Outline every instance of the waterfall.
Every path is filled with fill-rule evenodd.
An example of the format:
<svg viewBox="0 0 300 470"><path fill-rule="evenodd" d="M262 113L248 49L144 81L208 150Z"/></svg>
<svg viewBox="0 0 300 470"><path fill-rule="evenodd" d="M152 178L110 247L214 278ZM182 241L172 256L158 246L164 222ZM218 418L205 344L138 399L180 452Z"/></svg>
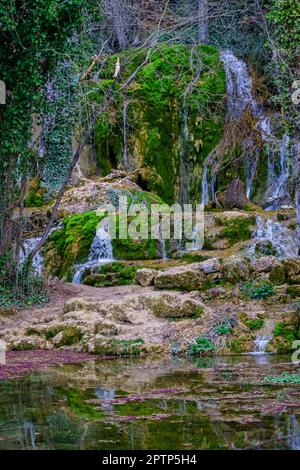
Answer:
<svg viewBox="0 0 300 470"><path fill-rule="evenodd" d="M72 282L75 284L80 284L82 280L85 271L90 268L97 267L103 264L113 261L113 254L112 241L109 235L109 228L108 223L107 225L97 229L96 234L91 245L89 254L87 262L83 264L76 266L76 270Z"/></svg>
<svg viewBox="0 0 300 470"><path fill-rule="evenodd" d="M275 220L270 218L266 219L258 215L256 222L257 228L254 234L255 242L263 241L270 242L275 251L277 256L282 259L298 256L298 249L297 236L294 231L287 228L282 224ZM252 248L251 246L251 251L255 253L256 242Z"/></svg>
<svg viewBox="0 0 300 470"><path fill-rule="evenodd" d="M187 159L187 148L189 136L188 121L188 109L184 104L183 111L183 129L181 138L180 153L180 198L182 204L188 204L189 200L189 167Z"/></svg>
<svg viewBox="0 0 300 470"><path fill-rule="evenodd" d="M236 120L240 119L248 107L255 116L259 111L259 107L253 96L253 83L246 63L236 58L232 51L228 50L225 50L221 52L220 58L224 65L226 74L227 82L228 115L228 118Z"/></svg>
<svg viewBox="0 0 300 470"><path fill-rule="evenodd" d="M289 191L290 167L291 145L290 138L286 132L282 137L278 138L269 116L264 116L258 124L258 130L260 130L262 138L267 146L268 164L268 183L267 187L265 209L268 210L275 210L285 206L291 206L291 201Z"/></svg>
<svg viewBox="0 0 300 470"><path fill-rule="evenodd" d="M124 101L123 114L123 141L122 160L122 166L126 171L127 163L127 116L128 106L129 104L127 100Z"/></svg>
<svg viewBox="0 0 300 470"><path fill-rule="evenodd" d="M266 348L268 344L271 340L273 338L274 322L273 320L267 320L262 330L257 336L254 342L254 349L251 354L254 355L259 355L266 354Z"/></svg>
<svg viewBox="0 0 300 470"><path fill-rule="evenodd" d="M291 142L287 133L278 137L278 128L282 128L280 121L280 117L275 114L271 116L266 115L260 107L254 97L252 78L245 62L239 59L229 50L225 50L221 52L220 57L225 69L227 84L227 117L228 121L239 121L242 117L246 110L249 110L254 118L258 119L257 130L260 134L266 148L268 161L268 181L266 193L264 200L264 206L266 210L274 210L291 205L289 182L290 180L290 168ZM259 157L259 149L253 153L253 147L255 142L254 137L249 136L242 144L244 159L246 182L246 195L250 200L252 193L254 180L257 170L257 165ZM209 188L208 173L211 157L209 155L203 168L202 181L202 203L208 204L209 200L210 194ZM276 130L276 120L278 125Z"/></svg>
<svg viewBox="0 0 300 470"><path fill-rule="evenodd" d="M295 206L296 210L297 228L298 251L300 255L300 141L297 141L293 147L294 165L294 169L295 191Z"/></svg>
<svg viewBox="0 0 300 470"><path fill-rule="evenodd" d="M202 198L201 203L205 206L208 204L209 200L209 192L208 173L208 163L205 163L202 173Z"/></svg>
<svg viewBox="0 0 300 470"><path fill-rule="evenodd" d="M30 238L23 240L23 245L24 251L22 248L20 251L19 258L19 262L22 266L29 255L38 244L40 242L41 238L42 237L37 237L35 238ZM34 271L37 275L41 275L42 272L44 259L40 251L38 251L32 260L32 264Z"/></svg>
<svg viewBox="0 0 300 470"><path fill-rule="evenodd" d="M246 63L239 59L229 50L225 50L221 52L220 57L225 69L227 84L227 120L240 120L245 112L248 108L254 116L260 116L260 111L259 106L254 98L253 89L253 82ZM207 158L203 168L202 179L202 203L206 205L210 199L210 191L213 198L215 190L215 182L216 176L209 184L208 177L208 170L212 155L210 154ZM257 158L252 158L253 151L249 151L245 162L247 185L247 196L250 197L257 164ZM246 153L248 141L244 145L245 155Z"/></svg>

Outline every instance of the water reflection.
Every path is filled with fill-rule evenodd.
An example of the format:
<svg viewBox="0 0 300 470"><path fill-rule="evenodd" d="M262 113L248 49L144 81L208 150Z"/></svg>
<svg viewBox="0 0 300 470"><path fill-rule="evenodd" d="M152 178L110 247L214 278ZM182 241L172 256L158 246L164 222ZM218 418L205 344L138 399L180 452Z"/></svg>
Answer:
<svg viewBox="0 0 300 470"><path fill-rule="evenodd" d="M300 450L300 407L296 407L300 400L299 385L280 386L264 385L263 378L268 375L278 375L292 366L287 357L269 356L242 356L238 357L199 358L195 359L162 357L158 359L101 361L84 366L80 364L58 366L14 380L0 382L0 449L183 449L270 449L274 448Z"/></svg>

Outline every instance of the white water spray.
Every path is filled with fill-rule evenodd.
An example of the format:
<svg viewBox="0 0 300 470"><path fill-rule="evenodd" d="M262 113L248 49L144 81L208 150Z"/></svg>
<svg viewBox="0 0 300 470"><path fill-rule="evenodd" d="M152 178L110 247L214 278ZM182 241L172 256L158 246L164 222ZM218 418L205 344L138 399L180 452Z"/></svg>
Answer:
<svg viewBox="0 0 300 470"><path fill-rule="evenodd" d="M90 250L87 262L76 267L76 271L73 278L72 282L75 284L80 284L85 271L90 268L96 267L113 261L113 254L112 241L109 234L109 228L108 224L105 226L97 229L96 234L90 248Z"/></svg>
<svg viewBox="0 0 300 470"><path fill-rule="evenodd" d="M257 242L263 241L270 242L275 251L277 256L282 259L294 257L298 257L298 245L297 236L295 232L287 228L282 224L276 221L271 218L266 219L258 215L256 222L257 228L254 234L254 237ZM255 252L256 242L251 249L252 252Z"/></svg>
<svg viewBox="0 0 300 470"><path fill-rule="evenodd" d="M22 249L20 250L19 259L20 264L23 265L25 261L30 254L38 244L40 242L41 238L42 237L38 237L34 238L30 238L23 240L23 246L24 250ZM40 251L38 251L35 255L32 260L32 265L35 273L39 275L42 273L44 259Z"/></svg>

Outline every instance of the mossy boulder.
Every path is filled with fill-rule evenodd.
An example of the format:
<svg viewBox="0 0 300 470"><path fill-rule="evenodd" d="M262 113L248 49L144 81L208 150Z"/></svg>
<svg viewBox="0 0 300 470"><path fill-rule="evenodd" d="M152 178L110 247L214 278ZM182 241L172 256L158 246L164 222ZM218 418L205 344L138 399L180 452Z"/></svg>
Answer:
<svg viewBox="0 0 300 470"><path fill-rule="evenodd" d="M156 288L161 289L177 289L189 291L202 289L206 283L206 277L204 273L200 270L195 269L192 264L187 266L179 267L172 268L168 270L160 272L155 278L154 283Z"/></svg>
<svg viewBox="0 0 300 470"><path fill-rule="evenodd" d="M158 271L154 269L145 268L137 270L135 278L135 282L139 284L144 287L154 285L154 281L156 276L158 275Z"/></svg>
<svg viewBox="0 0 300 470"><path fill-rule="evenodd" d="M287 280L289 284L300 284L300 259L298 258L291 258L284 261L284 265L287 277Z"/></svg>
<svg viewBox="0 0 300 470"><path fill-rule="evenodd" d="M71 278L71 272L73 265L82 263L87 260L92 242L95 236L97 224L101 221L101 217L98 217L95 212L85 212L87 213L73 215L64 219L62 228L52 232L48 240L43 249L43 254L45 261L46 270L52 274L61 277L66 277L69 281Z"/></svg>
<svg viewBox="0 0 300 470"><path fill-rule="evenodd" d="M181 44L172 44L161 43L152 48L150 57L145 61L148 51L140 49L136 51L125 51L109 58L104 66L100 71L98 84L93 91L95 100L99 100L111 84L116 62L120 59L121 64L129 63L123 72L124 80L140 67L138 72L126 93L121 93L108 111L98 119L95 128L95 145L98 161L102 174L108 174L112 169L122 165L127 171L136 168L140 169L138 184L148 191L156 192L169 204L179 199L179 195L183 190L193 202L199 201L201 193L201 178L203 163L208 155L219 143L223 130L225 111L226 77L223 65L220 60L220 53L215 47L207 45L192 46ZM126 137L126 158L124 158L124 120L131 130ZM187 180L183 183L180 168L183 164L186 169Z"/></svg>
<svg viewBox="0 0 300 470"><path fill-rule="evenodd" d="M231 256L223 260L221 271L224 281L234 284L244 281L249 280L251 275L252 268L250 262L246 258L242 258L237 256Z"/></svg>
<svg viewBox="0 0 300 470"><path fill-rule="evenodd" d="M178 318L176 319L185 318L197 318L201 317L204 313L204 307L202 303L198 300L190 298L184 298L180 299L179 297L174 298L174 296L167 294L162 294L158 296L149 296L145 298L144 302L146 307L150 309L154 315L164 318Z"/></svg>
<svg viewBox="0 0 300 470"><path fill-rule="evenodd" d="M285 284L287 279L287 274L285 269L283 266L279 266L270 272L269 277L270 283L271 281L273 285L278 286Z"/></svg>

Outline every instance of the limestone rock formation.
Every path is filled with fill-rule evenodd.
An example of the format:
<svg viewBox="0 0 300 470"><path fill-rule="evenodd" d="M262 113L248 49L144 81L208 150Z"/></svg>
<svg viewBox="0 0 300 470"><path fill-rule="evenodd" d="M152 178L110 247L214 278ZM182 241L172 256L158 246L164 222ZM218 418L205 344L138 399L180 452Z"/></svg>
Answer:
<svg viewBox="0 0 300 470"><path fill-rule="evenodd" d="M227 189L223 192L217 192L215 196L218 207L229 210L236 208L239 209L244 209L249 205L249 201L246 196L244 184L241 180L237 178L230 183Z"/></svg>

